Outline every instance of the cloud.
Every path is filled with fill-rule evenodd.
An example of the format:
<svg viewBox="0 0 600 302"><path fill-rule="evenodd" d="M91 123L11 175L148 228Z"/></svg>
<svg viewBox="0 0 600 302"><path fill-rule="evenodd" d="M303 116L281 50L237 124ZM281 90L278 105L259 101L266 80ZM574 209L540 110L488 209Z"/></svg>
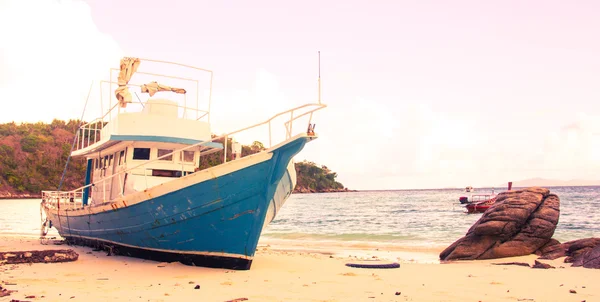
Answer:
<svg viewBox="0 0 600 302"><path fill-rule="evenodd" d="M333 103L319 115L317 131L321 139L306 148L298 157L326 165L339 174L339 181L350 188L370 189L427 188L477 186L496 186L507 182L536 177L553 178L566 180L576 178L596 179L600 166L600 116L580 115L577 120L562 127L556 119L542 118L538 121L518 120L511 114L488 116L466 112L437 111L435 106L423 101L400 102L392 106L384 106L375 100L357 97L352 101L343 104Z"/></svg>
<svg viewBox="0 0 600 302"><path fill-rule="evenodd" d="M35 1L7 0L0 3L0 46L2 58L0 62L0 99L4 108L0 112L0 122L34 122L41 121L48 122L55 118L61 119L80 118L87 93L93 80L108 77L110 67L117 67L122 52L117 44L111 37L100 32L93 22L89 6L81 0L41 0ZM97 107L87 107L92 111L100 111Z"/></svg>
<svg viewBox="0 0 600 302"><path fill-rule="evenodd" d="M566 125L559 129L548 133L545 140L543 157L546 168L547 167L552 178L566 179L579 178L598 179L598 172L600 169L600 116L593 116L582 112L577 118L576 122Z"/></svg>
<svg viewBox="0 0 600 302"><path fill-rule="evenodd" d="M310 146L299 156L326 165L338 173L341 182L350 188L365 189L387 189L427 187L438 186L447 186L449 182L456 181L458 172L465 175L476 171L481 155L477 153L485 148L479 144L483 139L475 119L465 115L454 115L437 111L425 102L404 102L393 107L383 106L376 101L357 96L353 101L346 103L342 106L332 105L320 114L321 129L316 130L322 139L316 142L319 146L313 150ZM329 150L325 154L322 150Z"/></svg>
<svg viewBox="0 0 600 302"><path fill-rule="evenodd" d="M280 82L277 75L264 68L258 68L255 73L254 82L246 87L230 88L224 89L220 87L213 90L213 99L211 107L211 130L218 134L222 134L241 129L255 124L264 122L282 112L304 104L305 103L291 103L280 87ZM234 135L235 140L244 144L249 144L256 140L261 141L265 146L269 146L269 129L267 124ZM290 114L286 114L273 120L271 124L272 144L274 145L284 140L286 134L284 124L290 118ZM307 119L296 121L293 125L301 128L292 129L294 134L306 129Z"/></svg>

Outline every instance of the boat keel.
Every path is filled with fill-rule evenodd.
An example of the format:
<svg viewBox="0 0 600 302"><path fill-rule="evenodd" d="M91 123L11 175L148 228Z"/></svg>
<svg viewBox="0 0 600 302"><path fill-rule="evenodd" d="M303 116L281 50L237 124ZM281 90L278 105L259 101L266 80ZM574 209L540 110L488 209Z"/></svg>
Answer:
<svg viewBox="0 0 600 302"><path fill-rule="evenodd" d="M160 262L179 262L185 265L238 270L249 270L252 263L252 259L247 259L231 257L211 255L189 254L173 252L158 251L122 245L115 243L108 243L103 241L77 237L65 237L67 244L72 245L85 246L100 249L106 251L111 255L116 255L140 258Z"/></svg>

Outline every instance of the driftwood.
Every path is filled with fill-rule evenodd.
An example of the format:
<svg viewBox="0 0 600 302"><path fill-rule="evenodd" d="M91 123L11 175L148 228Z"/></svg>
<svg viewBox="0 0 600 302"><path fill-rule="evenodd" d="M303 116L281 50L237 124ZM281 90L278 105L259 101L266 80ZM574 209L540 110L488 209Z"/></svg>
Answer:
<svg viewBox="0 0 600 302"><path fill-rule="evenodd" d="M11 290L10 290L3 288L0 284L0 297L10 296L11 292L12 293L17 291Z"/></svg>
<svg viewBox="0 0 600 302"><path fill-rule="evenodd" d="M524 266L529 267L531 266L527 263L519 262L505 262L503 263L491 263L494 265L511 265Z"/></svg>
<svg viewBox="0 0 600 302"><path fill-rule="evenodd" d="M0 252L0 265L7 264L37 263L48 263L65 262L76 261L79 255L71 249L67 250L53 250L31 251Z"/></svg>

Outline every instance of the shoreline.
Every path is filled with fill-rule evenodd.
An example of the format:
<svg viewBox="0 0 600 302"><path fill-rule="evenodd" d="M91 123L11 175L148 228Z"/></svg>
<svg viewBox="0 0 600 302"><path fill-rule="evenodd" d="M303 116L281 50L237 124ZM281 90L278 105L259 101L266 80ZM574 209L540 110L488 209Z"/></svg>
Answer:
<svg viewBox="0 0 600 302"><path fill-rule="evenodd" d="M3 193L0 193L0 200L11 199L17 200L20 199L40 199L42 198L41 194L36 195L32 194L28 194L8 195L3 195ZM357 190L351 190L347 189L349 190L330 190L326 191L304 192L294 190L291 194L313 194L334 193L346 193L361 192Z"/></svg>
<svg viewBox="0 0 600 302"><path fill-rule="evenodd" d="M315 253L330 256L346 258L351 257L364 260L371 259L376 259L401 263L417 263L440 264L439 255L445 247L402 246L398 244L381 242L353 241L336 241L314 240L293 240L272 238L261 236L259 243L259 247L267 247L271 250L276 251L280 251L304 253Z"/></svg>
<svg viewBox="0 0 600 302"><path fill-rule="evenodd" d="M37 195L28 194L10 195L4 195L4 193L0 192L0 200L11 199L40 199L42 198L41 194Z"/></svg>
<svg viewBox="0 0 600 302"><path fill-rule="evenodd" d="M321 193L330 193L351 192L358 192L358 190L352 190L347 188L337 189L327 189L318 191L310 188L300 187L296 186L292 192L292 194L300 194Z"/></svg>
<svg viewBox="0 0 600 302"><path fill-rule="evenodd" d="M2 276L2 287L8 290L18 290L5 298L32 301L102 301L125 300L162 301L227 301L244 298L250 301L484 301L592 301L600 299L600 286L595 282L600 276L600 270L574 268L562 263L563 258L545 262L557 268L545 270L519 266L495 265L493 263L518 262L533 263L537 255L492 260L466 261L436 264L413 262L402 262L399 269L367 269L346 267L346 263L359 260L359 257L338 255L325 247L319 247L318 251L291 247L287 249L273 243L259 245L251 270L238 271L187 266L177 263L163 263L121 256L108 256L106 252L93 250L86 247L48 244L43 246L38 239L28 239L1 235L0 240L0 251L18 251L48 249L72 249L79 254L79 259L73 262L0 265Z"/></svg>

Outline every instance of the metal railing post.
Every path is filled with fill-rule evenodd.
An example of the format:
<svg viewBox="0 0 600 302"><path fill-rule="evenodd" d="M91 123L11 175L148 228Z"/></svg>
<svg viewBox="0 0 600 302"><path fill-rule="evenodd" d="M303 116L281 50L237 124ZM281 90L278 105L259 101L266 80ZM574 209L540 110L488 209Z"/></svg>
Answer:
<svg viewBox="0 0 600 302"><path fill-rule="evenodd" d="M228 136L225 136L224 139L224 161L223 161L224 163L227 162L227 146Z"/></svg>
<svg viewBox="0 0 600 302"><path fill-rule="evenodd" d="M292 128L293 120L294 120L293 116L294 111L293 110L289 113L291 113L291 118L289 124L289 136L285 139L287 139L291 138L292 134Z"/></svg>
<svg viewBox="0 0 600 302"><path fill-rule="evenodd" d="M76 135L77 137L77 141L76 145L78 148L79 144L79 140L80 138L79 134L81 130L79 128Z"/></svg>
<svg viewBox="0 0 600 302"><path fill-rule="evenodd" d="M271 122L270 120L268 124L269 130L269 147L272 147L272 133L271 126Z"/></svg>

